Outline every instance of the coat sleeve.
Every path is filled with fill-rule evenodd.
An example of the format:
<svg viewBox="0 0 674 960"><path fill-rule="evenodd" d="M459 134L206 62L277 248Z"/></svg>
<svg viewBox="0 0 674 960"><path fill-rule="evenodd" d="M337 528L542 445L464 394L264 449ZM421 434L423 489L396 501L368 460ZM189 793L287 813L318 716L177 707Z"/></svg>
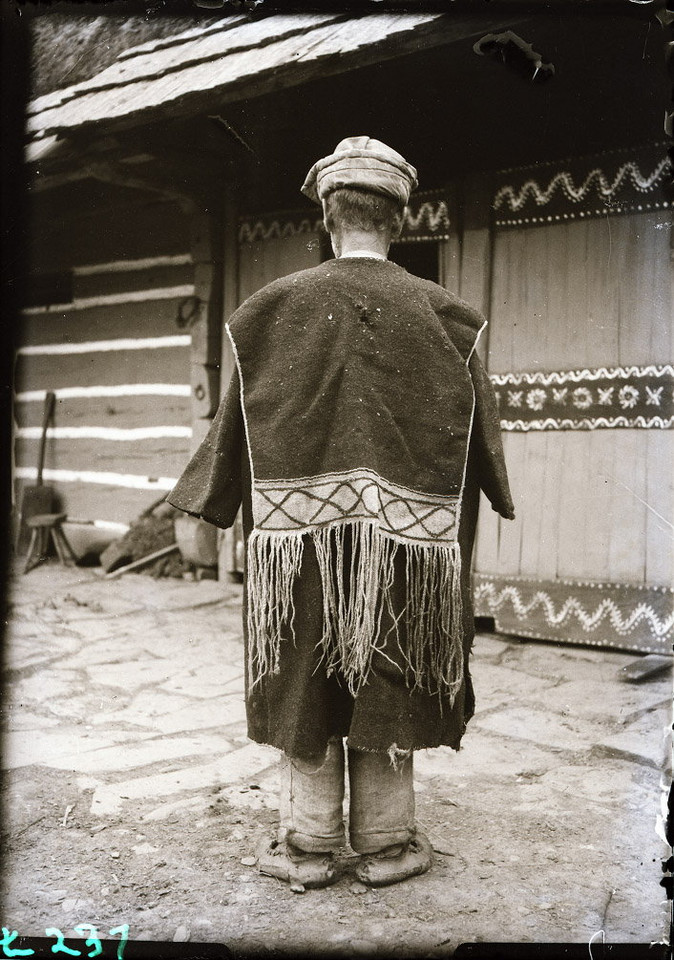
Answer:
<svg viewBox="0 0 674 960"><path fill-rule="evenodd" d="M469 362L469 366L475 390L475 410L471 443L471 453L474 459L480 486L490 501L494 510L507 519L513 519L515 515L507 474L501 436L500 422L495 396L491 382L477 354L473 353Z"/></svg>
<svg viewBox="0 0 674 960"><path fill-rule="evenodd" d="M183 472L176 485L166 498L170 504L187 513L222 528L230 527L234 522L242 499L241 461L243 446L245 442L243 418L241 408L239 375L236 369L227 392L221 402L208 433Z"/></svg>

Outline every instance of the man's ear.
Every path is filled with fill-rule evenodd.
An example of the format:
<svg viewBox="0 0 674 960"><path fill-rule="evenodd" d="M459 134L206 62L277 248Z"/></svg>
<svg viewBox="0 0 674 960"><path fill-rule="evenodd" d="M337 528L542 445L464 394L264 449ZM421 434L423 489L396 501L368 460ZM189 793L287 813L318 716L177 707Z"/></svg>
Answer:
<svg viewBox="0 0 674 960"><path fill-rule="evenodd" d="M392 224L391 236L394 241L400 238L403 228L408 208L406 205L395 217Z"/></svg>
<svg viewBox="0 0 674 960"><path fill-rule="evenodd" d="M326 200L324 198L321 203L323 214L323 224L325 229L327 233L331 233L331 227L332 225L327 210Z"/></svg>

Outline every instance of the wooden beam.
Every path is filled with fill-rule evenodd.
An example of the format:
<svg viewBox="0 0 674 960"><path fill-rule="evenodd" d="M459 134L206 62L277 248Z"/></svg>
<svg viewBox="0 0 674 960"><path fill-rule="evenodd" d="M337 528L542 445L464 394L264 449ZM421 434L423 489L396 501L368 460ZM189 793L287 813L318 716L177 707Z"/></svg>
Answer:
<svg viewBox="0 0 674 960"><path fill-rule="evenodd" d="M55 174L37 175L30 185L30 193L41 193L45 191L56 189L74 182L89 178L91 175L83 168L72 169Z"/></svg>
<svg viewBox="0 0 674 960"><path fill-rule="evenodd" d="M191 357L193 390L192 407L192 450L196 449L203 438L218 405L220 393L220 369L222 326L222 298L223 224L222 202L210 203L207 210L195 211L192 220L191 255L194 263L195 301L197 308L190 330L192 337Z"/></svg>
<svg viewBox="0 0 674 960"><path fill-rule="evenodd" d="M459 295L468 303L483 313L486 319L490 320L492 241L490 225L490 205L493 192L490 175L477 175L464 180L463 188L462 207L463 232L461 246L461 259L459 271ZM483 361L487 359L489 327L478 340L477 351Z"/></svg>
<svg viewBox="0 0 674 960"><path fill-rule="evenodd" d="M173 183L168 183L155 174L145 176L139 172L129 174L126 169L119 164L112 161L91 161L85 163L83 168L87 176L109 183L152 193L157 193L167 199L179 202L188 211L194 207L195 201L195 196L186 190L177 188Z"/></svg>
<svg viewBox="0 0 674 960"><path fill-rule="evenodd" d="M238 279L239 269L238 220L239 212L236 192L231 184L226 186L224 201L224 240L223 263L223 298L221 324L223 329L221 361L221 394L227 388L235 367L234 357L229 338L224 331L224 325L239 304L239 284Z"/></svg>

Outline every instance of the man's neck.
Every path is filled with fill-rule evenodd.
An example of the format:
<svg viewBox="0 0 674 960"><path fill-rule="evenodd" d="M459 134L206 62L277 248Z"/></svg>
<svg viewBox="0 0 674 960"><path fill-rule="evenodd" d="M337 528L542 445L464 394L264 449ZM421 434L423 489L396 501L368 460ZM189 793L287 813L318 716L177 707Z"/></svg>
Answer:
<svg viewBox="0 0 674 960"><path fill-rule="evenodd" d="M366 258L376 259L382 261L386 261L388 258L383 255L370 250L350 250L346 253L342 253L339 258L359 258L368 259Z"/></svg>
<svg viewBox="0 0 674 960"><path fill-rule="evenodd" d="M333 247L337 256L341 258L349 256L352 252L362 256L370 253L372 256L387 259L389 244L389 238L376 233L361 231L345 231L340 236L337 244L333 241Z"/></svg>

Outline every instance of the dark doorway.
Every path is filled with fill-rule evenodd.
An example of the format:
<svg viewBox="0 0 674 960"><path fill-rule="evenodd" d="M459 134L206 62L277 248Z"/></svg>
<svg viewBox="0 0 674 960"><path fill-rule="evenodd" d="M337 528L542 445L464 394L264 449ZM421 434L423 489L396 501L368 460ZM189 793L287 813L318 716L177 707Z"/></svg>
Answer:
<svg viewBox="0 0 674 960"><path fill-rule="evenodd" d="M419 277L439 283L440 279L439 272L439 245L437 241L420 241L418 242L402 242L392 244L389 253L389 259L403 267L410 273Z"/></svg>

